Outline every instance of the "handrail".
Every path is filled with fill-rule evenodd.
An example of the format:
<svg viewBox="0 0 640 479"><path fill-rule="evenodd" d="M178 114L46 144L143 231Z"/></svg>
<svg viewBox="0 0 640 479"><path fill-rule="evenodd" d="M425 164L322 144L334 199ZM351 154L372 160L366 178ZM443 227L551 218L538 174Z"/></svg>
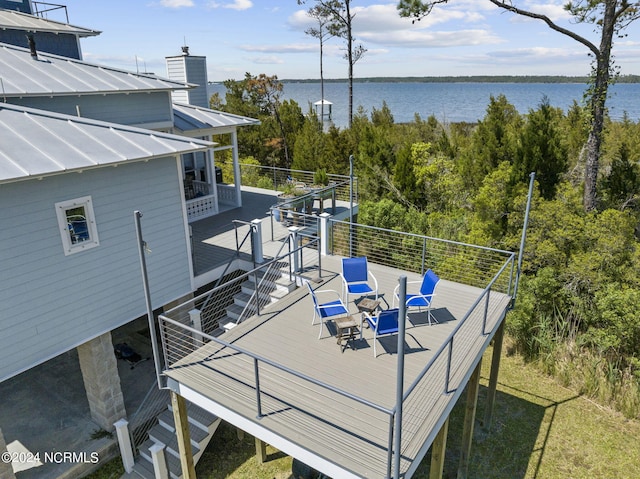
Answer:
<svg viewBox="0 0 640 479"><path fill-rule="evenodd" d="M330 219L329 222L370 229L388 233L399 234L406 236L429 240L450 244L488 251L510 255L514 254L513 252L480 245L475 245L457 241L417 234L417 233L402 232L395 230L377 227L369 225L364 225L343 220Z"/></svg>
<svg viewBox="0 0 640 479"><path fill-rule="evenodd" d="M509 263L512 263L515 256L516 255L512 253L510 258L505 263L500 270L494 277L478 298L472 305L464 316L449 335L445 342L442 345L434 354L434 355L419 374L412 384L407 388L403 396L403 402L405 401L418 384L424 377L432 366L434 362L438 359L444 350L446 348L453 342L453 338L466 322L472 313L482 300L488 293L495 282L505 269ZM483 335L487 334L483 327ZM485 319L487 314L485 310ZM447 362L450 363L451 359Z"/></svg>
<svg viewBox="0 0 640 479"><path fill-rule="evenodd" d="M236 352L247 356L262 363L266 364L298 378L357 402L383 413L390 415L395 411L354 395L337 387L330 385L287 367L267 358L261 356L214 336L212 336L160 314L159 316L162 320L174 325L191 333L199 335L211 342L215 342L226 348L230 348Z"/></svg>

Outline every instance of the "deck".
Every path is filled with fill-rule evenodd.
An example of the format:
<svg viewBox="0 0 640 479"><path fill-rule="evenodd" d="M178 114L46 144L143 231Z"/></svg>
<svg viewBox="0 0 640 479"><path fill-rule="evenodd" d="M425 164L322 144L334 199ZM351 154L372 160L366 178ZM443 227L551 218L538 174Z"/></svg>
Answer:
<svg viewBox="0 0 640 479"><path fill-rule="evenodd" d="M169 387L184 397L262 440L334 478L388 478L391 424L396 410L397 335L378 340L377 355L374 359L372 332L365 327L362 339L355 339L344 349L336 343L334 326L330 322L318 340L319 324L312 325L312 303L306 287L300 287L278 302L223 335L224 344L213 340L197 343L195 347L168 363ZM509 307L511 297L504 292L483 289L441 279L436 291L433 313L439 323L428 326L425 312L409 311L405 340L404 400L402 410L401 477L411 477L454 405ZM402 274L410 281L420 280L418 275L371 263L369 267L378 280L383 309L392 306L394 290ZM321 278L315 272L307 277L316 289L341 291L340 256L323 256ZM180 339L190 344L194 332L186 330L165 340L165 352L177 347ZM356 307L351 303L350 310L356 315Z"/></svg>

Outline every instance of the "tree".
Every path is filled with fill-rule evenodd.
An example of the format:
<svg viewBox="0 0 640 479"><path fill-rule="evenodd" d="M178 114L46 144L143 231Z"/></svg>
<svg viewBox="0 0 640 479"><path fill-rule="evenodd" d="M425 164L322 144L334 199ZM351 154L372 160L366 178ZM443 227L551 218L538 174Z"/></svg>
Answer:
<svg viewBox="0 0 640 479"><path fill-rule="evenodd" d="M583 202L585 210L590 211L597 207L597 192L596 187L605 116L605 105L613 70L612 50L614 36L623 36L623 29L640 16L640 3L627 0L570 0L564 5L565 10L571 14L576 22L592 24L600 31L600 42L599 47L582 36L555 23L546 15L525 10L515 6L513 0L487 0L498 7L519 15L543 21L553 30L569 37L587 47L594 58L592 69L592 84L589 92L590 129L587 144L587 155L584 180L585 184ZM435 5L448 3L449 0L435 0L431 1L415 0L400 0L398 7L401 15L419 20L429 14Z"/></svg>
<svg viewBox="0 0 640 479"><path fill-rule="evenodd" d="M556 186L567 167L567 149L564 144L562 132L559 127L559 123L563 116L562 111L550 105L549 100L545 95L537 111L530 111L525 125L520 135L520 141L517 154L514 163L514 173L517 181L527 183L529 175L532 171L536 172L536 177L542 198L550 200L554 197Z"/></svg>
<svg viewBox="0 0 640 479"><path fill-rule="evenodd" d="M325 41L334 36L334 35L327 27L329 20L328 12L319 5L316 5L308 10L307 14L317 21L317 27L311 27L304 31L305 33L319 40L320 56L320 73L321 95L321 121L324 121L324 86L323 63L323 47ZM323 127L321 123L319 127Z"/></svg>
<svg viewBox="0 0 640 479"><path fill-rule="evenodd" d="M334 36L340 37L346 42L347 50L345 54L348 64L349 107L348 112L348 122L350 128L352 124L353 114L353 69L355 64L364 54L368 50L360 44L354 45L355 39L353 36L352 25L355 14L351 14L351 0L314 0L316 4L319 14L329 19L327 26L329 32ZM297 0L299 5L306 4L307 0Z"/></svg>

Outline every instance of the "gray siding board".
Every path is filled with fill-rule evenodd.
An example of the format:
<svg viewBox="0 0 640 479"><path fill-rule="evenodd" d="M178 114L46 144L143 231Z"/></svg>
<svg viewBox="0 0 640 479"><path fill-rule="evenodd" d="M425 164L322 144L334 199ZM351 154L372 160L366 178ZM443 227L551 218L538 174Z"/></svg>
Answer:
<svg viewBox="0 0 640 479"><path fill-rule="evenodd" d="M143 235L152 251L147 257L153 307L157 308L191 291L191 282L189 270L188 240L185 236L184 222L176 159L170 157L161 159L87 171L4 185L0 186L0 254L4 259L0 264L0 304L4 313L0 317L0 381L80 344L104 332L126 323L146 312L138 254L133 211L140 210L143 214L142 221ZM98 247L68 256L64 255L54 206L56 202L79 197L91 194L100 242Z"/></svg>
<svg viewBox="0 0 640 479"><path fill-rule="evenodd" d="M128 94L90 95L74 96L39 97L6 98L9 103L48 111L77 116L77 105L82 117L126 125L136 125L148 123L173 122L170 93L166 91L158 91L156 92L135 92Z"/></svg>

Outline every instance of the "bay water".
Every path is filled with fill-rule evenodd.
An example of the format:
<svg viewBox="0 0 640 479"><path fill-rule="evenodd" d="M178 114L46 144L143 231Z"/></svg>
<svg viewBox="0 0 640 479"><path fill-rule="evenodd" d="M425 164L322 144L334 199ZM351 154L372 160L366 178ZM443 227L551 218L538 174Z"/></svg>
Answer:
<svg viewBox="0 0 640 479"><path fill-rule="evenodd" d="M550 104L566 112L575 101L584 105L584 95L588 85L577 83L528 83L454 82L448 83L426 82L377 82L355 82L353 87L354 101L354 115L360 105L369 117L374 108L380 110L385 100L396 123L411 122L417 112L423 120L432 115L441 122L475 122L484 118L491 96L505 95L508 101L522 114L537 109L545 96L549 99ZM610 117L619 121L626 112L629 119L636 122L640 120L640 83L621 83L612 85L607 103ZM297 102L304 113L315 110L314 103L321 99L320 82L302 82L284 81L282 99L291 99ZM348 123L348 84L344 82L324 82L324 100L332 102L332 122L339 127L346 127ZM225 86L219 83L211 83L209 87L209 95L218 92L224 100Z"/></svg>

